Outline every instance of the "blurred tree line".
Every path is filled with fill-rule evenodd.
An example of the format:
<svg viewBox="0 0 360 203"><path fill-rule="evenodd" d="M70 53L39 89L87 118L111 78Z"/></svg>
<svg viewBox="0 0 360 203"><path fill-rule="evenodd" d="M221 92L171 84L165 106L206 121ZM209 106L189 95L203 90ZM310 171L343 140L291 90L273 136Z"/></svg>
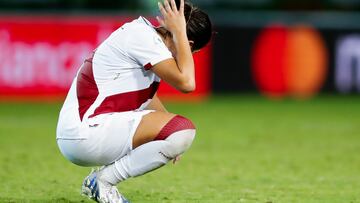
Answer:
<svg viewBox="0 0 360 203"><path fill-rule="evenodd" d="M132 11L140 11L153 12L157 10L157 0L0 0L0 9L5 10L45 10L45 11L49 10L66 11L70 10L93 11L110 11L108 10L117 11L121 10ZM298 1L288 0L192 0L193 3L202 7L208 10L215 10L219 9L224 10L304 10L360 10L360 0L302 0Z"/></svg>

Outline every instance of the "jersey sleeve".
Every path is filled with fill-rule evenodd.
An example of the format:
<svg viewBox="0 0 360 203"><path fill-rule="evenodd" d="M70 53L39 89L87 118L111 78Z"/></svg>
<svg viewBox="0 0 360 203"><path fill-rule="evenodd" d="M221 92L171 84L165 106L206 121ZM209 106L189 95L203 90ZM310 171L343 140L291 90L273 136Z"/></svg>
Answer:
<svg viewBox="0 0 360 203"><path fill-rule="evenodd" d="M130 57L134 59L146 69L144 70L150 70L153 66L162 61L168 59L173 58L171 53L166 46L159 35L153 30L145 26L143 27L139 26L139 27L133 30L133 34L129 38L127 42L127 51Z"/></svg>

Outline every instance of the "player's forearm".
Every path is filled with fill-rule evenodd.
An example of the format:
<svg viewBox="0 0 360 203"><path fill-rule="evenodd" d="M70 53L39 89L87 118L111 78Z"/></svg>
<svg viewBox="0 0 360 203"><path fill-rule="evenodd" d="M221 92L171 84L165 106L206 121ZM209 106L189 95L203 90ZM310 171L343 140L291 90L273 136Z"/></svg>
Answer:
<svg viewBox="0 0 360 203"><path fill-rule="evenodd" d="M173 33L173 38L176 50L176 59L177 63L180 73L181 80L183 84L184 87L190 91L193 91L195 88L195 73L194 62L191 50L186 33L186 32L182 31L178 31L180 32Z"/></svg>
<svg viewBox="0 0 360 203"><path fill-rule="evenodd" d="M178 9L174 0L164 0L164 4L159 2L158 1L159 9L164 19L157 18L161 26L162 26L172 33L173 41L175 45L176 53L176 63L178 70L173 72L173 76L174 74L177 82L173 82L174 86L178 89L183 92L191 92L195 90L195 79L194 62L192 56L191 50L187 36L186 29L186 21L184 13L184 0L180 0L180 8Z"/></svg>

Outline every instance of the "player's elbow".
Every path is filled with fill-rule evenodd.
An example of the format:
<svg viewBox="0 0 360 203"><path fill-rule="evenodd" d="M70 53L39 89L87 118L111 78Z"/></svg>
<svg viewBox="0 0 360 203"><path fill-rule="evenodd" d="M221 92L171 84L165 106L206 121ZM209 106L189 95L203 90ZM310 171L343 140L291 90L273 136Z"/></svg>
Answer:
<svg viewBox="0 0 360 203"><path fill-rule="evenodd" d="M188 80L181 82L181 83L178 87L179 91L181 91L183 93L190 93L194 91L195 91L196 87L195 81L193 80Z"/></svg>

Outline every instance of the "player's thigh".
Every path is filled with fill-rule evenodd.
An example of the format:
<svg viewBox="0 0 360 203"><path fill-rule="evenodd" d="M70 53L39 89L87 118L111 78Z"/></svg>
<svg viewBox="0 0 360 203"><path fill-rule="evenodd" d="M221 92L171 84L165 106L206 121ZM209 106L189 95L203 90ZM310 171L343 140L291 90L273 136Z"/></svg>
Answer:
<svg viewBox="0 0 360 203"><path fill-rule="evenodd" d="M143 144L153 141L158 135L162 129L170 120L176 116L175 114L163 112L156 111L151 113L150 113L143 116L141 121L137 128L133 138L133 148L135 148Z"/></svg>
<svg viewBox="0 0 360 203"><path fill-rule="evenodd" d="M132 111L130 112L114 113L102 115L83 121L83 122L79 128L79 133L82 138L81 140L59 140L58 143L62 153L71 161L77 165L86 166L98 166L110 164L122 157L132 150L132 138L143 116L153 111Z"/></svg>

